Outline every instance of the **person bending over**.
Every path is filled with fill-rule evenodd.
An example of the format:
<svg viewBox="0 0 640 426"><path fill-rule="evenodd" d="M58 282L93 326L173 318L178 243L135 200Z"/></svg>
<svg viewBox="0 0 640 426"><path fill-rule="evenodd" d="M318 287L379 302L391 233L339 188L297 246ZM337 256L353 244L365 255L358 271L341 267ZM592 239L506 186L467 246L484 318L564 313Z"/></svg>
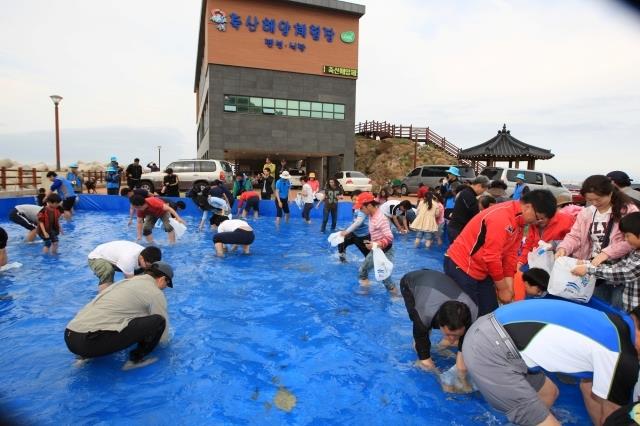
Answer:
<svg viewBox="0 0 640 426"><path fill-rule="evenodd" d="M129 359L122 369L128 369L147 365L156 359L145 359L161 341L166 342L168 338L168 323L167 302L162 291L167 287L173 288L173 270L169 264L160 261L152 264L145 274L121 281L99 293L95 298L81 309L72 321L68 323L64 335L65 342L69 350L83 359L103 356L120 351L137 343L136 348L129 353Z"/></svg>
<svg viewBox="0 0 640 426"><path fill-rule="evenodd" d="M165 232L167 232L169 241L171 244L175 243L175 232L169 220L172 215L179 223L186 224L171 206L165 203L162 199L154 197L144 198L139 195L134 195L130 201L136 210L138 219L144 219L143 222L139 220L137 226L137 241L144 235L149 243L153 243L152 231L158 219L162 220Z"/></svg>
<svg viewBox="0 0 640 426"><path fill-rule="evenodd" d="M217 229L217 233L214 235L213 239L216 255L220 257L224 256L225 244L232 244L232 252L238 245L242 245L244 254L249 254L250 250L250 245L255 241L255 235L253 230L249 224L245 221L236 219L230 219L226 216L220 215L214 215L212 218L212 226Z"/></svg>
<svg viewBox="0 0 640 426"><path fill-rule="evenodd" d="M464 335L472 323L477 317L477 306L465 292L450 278L441 272L425 269L411 272L403 276L400 282L401 291L409 317L413 324L413 335L415 348L419 359L416 364L420 368L430 371L438 371L431 357L430 329L440 329L444 337L443 341L450 345L457 345L459 350L456 357L456 365L458 374L462 382L466 383L466 369L462 356L462 347Z"/></svg>
<svg viewBox="0 0 640 426"><path fill-rule="evenodd" d="M26 242L32 242L36 237L38 230L38 214L42 208L41 206L30 204L20 204L22 205L17 205L9 212L9 219L13 222L21 226L29 231L25 239Z"/></svg>
<svg viewBox="0 0 640 426"><path fill-rule="evenodd" d="M558 388L543 372L561 373L581 379L580 387L586 408L594 425L601 425L612 412L630 401L638 376L638 349L640 349L639 308L634 309L630 315L621 316L596 310L580 304L555 299L533 299L502 306L492 313L479 318L467 331L462 349L463 357L470 376L479 390L490 405L505 414L510 422L521 425L560 425L550 410L559 394Z"/></svg>
<svg viewBox="0 0 640 426"><path fill-rule="evenodd" d="M120 240L108 242L97 246L88 256L89 267L99 279L99 291L103 291L114 282L115 271L122 272L126 278L131 278L138 272L143 272L149 269L154 262L160 261L162 256L160 248L153 246L145 247L133 242Z"/></svg>

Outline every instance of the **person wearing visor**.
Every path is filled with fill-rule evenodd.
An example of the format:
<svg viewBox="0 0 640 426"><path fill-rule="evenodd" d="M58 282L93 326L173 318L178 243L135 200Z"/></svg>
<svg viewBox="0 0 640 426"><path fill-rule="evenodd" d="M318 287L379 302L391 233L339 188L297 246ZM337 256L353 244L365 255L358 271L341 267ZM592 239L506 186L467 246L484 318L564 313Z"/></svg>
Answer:
<svg viewBox="0 0 640 426"><path fill-rule="evenodd" d="M98 357L118 352L136 344L136 348L129 353L129 361L123 366L124 370L140 367L154 362L157 358L146 358L160 342L168 341L169 320L167 310L167 302L162 290L168 287L173 288L173 270L169 264L158 260L142 275L123 280L108 287L81 309L72 321L68 323L64 334L65 342L69 350L81 359Z"/></svg>
<svg viewBox="0 0 640 426"><path fill-rule="evenodd" d="M444 182L441 189L441 193L444 199L445 214L445 218L449 219L455 205L455 201L458 187L461 185L460 177L460 172L458 167L452 166L446 170L447 176L446 182Z"/></svg>
<svg viewBox="0 0 640 426"><path fill-rule="evenodd" d="M524 173L518 173L516 176L516 184L513 193L511 197L514 200L520 200L522 197L524 195L530 191L529 187L525 183L525 177Z"/></svg>
<svg viewBox="0 0 640 426"><path fill-rule="evenodd" d="M369 228L370 240L363 241L366 247L369 252L359 270L359 284L364 287L368 287L370 284L368 277L369 272L374 268L373 253L373 248L380 248L385 254L388 260L393 262L393 234L390 227L389 222L382 212L373 194L369 192L365 192L358 195L353 209L359 209L367 215L369 220ZM399 291L390 276L383 281L384 286L392 297L400 297Z"/></svg>

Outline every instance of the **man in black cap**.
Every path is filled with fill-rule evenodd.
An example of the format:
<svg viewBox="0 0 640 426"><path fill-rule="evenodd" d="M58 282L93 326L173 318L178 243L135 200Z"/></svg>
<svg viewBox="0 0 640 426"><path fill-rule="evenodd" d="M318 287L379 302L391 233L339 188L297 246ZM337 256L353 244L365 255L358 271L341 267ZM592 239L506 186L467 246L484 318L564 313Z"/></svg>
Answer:
<svg viewBox="0 0 640 426"><path fill-rule="evenodd" d="M163 343L168 340L168 322L167 303L162 290L168 287L172 287L173 271L170 265L160 260L152 264L145 274L126 279L108 287L82 308L72 321L67 325L64 336L68 349L82 359L107 355L127 348L137 343L137 347L129 353L129 361L123 366L124 370L145 366L157 360L157 358L144 359L157 345L162 339Z"/></svg>
<svg viewBox="0 0 640 426"><path fill-rule="evenodd" d="M606 175L619 190L624 193L628 196L633 199L634 203L640 208L640 191L635 191L631 186L631 182L632 180L625 172L621 171L612 171Z"/></svg>

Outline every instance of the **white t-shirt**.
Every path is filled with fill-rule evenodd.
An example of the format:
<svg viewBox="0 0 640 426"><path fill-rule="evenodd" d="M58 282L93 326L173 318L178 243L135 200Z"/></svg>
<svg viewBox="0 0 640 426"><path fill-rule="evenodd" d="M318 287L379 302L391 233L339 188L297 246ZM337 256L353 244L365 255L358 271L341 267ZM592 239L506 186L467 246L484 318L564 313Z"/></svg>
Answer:
<svg viewBox="0 0 640 426"><path fill-rule="evenodd" d="M605 237L606 229L611 217L611 206L605 213L601 213L593 206L588 207L593 210L592 215L592 221L590 229L590 236L592 245L591 256L592 258L598 255L602 249L602 244Z"/></svg>
<svg viewBox="0 0 640 426"><path fill-rule="evenodd" d="M304 203L313 203L315 200L313 190L309 184L305 183L302 188L302 199Z"/></svg>
<svg viewBox="0 0 640 426"><path fill-rule="evenodd" d="M21 205L16 205L15 208L18 212L22 214L30 221L34 223L38 223L37 215L43 207L35 205L27 204L23 204Z"/></svg>
<svg viewBox="0 0 640 426"><path fill-rule="evenodd" d="M138 258L144 247L134 242L119 240L121 241L114 241L102 244L96 247L88 256L89 259L101 259L105 260L119 268L124 274L131 275L138 266Z"/></svg>
<svg viewBox="0 0 640 426"><path fill-rule="evenodd" d="M385 216L385 217L389 218L389 217L393 216L393 210L400 202L400 200L388 200L380 206L380 209Z"/></svg>
<svg viewBox="0 0 640 426"><path fill-rule="evenodd" d="M245 221L238 219L231 219L223 221L218 227L218 233L227 232L232 232L240 228L246 230L253 231L249 224Z"/></svg>

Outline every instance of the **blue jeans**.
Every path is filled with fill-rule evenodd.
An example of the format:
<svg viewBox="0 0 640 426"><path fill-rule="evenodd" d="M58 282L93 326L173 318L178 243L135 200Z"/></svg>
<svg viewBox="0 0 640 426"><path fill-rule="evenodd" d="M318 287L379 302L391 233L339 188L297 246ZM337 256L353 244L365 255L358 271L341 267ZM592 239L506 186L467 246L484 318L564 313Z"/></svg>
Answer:
<svg viewBox="0 0 640 426"><path fill-rule="evenodd" d="M483 280L479 281L468 275L461 269L447 256L445 256L444 265L444 270L445 274L454 280L464 292L468 294L478 307L478 317L494 311L498 308L498 304L495 285L492 279L488 277Z"/></svg>
<svg viewBox="0 0 640 426"><path fill-rule="evenodd" d="M364 280L368 279L369 271L374 268L373 257L373 251L370 251L366 256L364 261L360 267L359 272L359 279ZM395 285L392 280L390 275L387 279L383 280L383 284L389 291L394 289ZM389 261L393 262L394 257L393 246L385 252L385 254Z"/></svg>

